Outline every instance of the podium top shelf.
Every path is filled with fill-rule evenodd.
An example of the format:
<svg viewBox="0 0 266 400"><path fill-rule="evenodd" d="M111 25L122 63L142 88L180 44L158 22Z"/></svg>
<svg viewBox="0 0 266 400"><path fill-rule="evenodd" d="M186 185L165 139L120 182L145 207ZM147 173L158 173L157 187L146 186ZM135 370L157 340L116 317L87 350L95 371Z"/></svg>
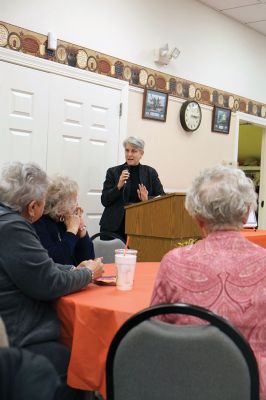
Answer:
<svg viewBox="0 0 266 400"><path fill-rule="evenodd" d="M174 192L164 195L160 195L146 201L144 201L137 203L133 203L125 206L125 209L129 209L129 208L141 206L144 204L150 203L162 200L163 199L169 199L178 196L185 197L186 195L186 193L184 192Z"/></svg>

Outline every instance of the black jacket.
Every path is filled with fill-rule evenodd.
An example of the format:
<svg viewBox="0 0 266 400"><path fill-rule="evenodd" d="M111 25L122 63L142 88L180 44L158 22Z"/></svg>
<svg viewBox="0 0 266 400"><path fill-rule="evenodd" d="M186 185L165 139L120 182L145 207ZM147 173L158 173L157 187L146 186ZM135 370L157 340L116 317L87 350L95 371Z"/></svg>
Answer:
<svg viewBox="0 0 266 400"><path fill-rule="evenodd" d="M85 260L94 259L95 257L93 244L87 233L83 238L81 238L73 233L67 231L64 222L57 222L48 215L43 215L40 219L33 224L34 227L43 246L48 252L49 256L56 262L62 264L72 264L76 266Z"/></svg>
<svg viewBox="0 0 266 400"><path fill-rule="evenodd" d="M51 302L59 297L76 291L86 286L91 280L91 273L85 268L70 272L71 265L63 265L55 263L48 255L47 251L43 248L33 226L17 213L4 206L0 205L0 314L5 324L11 346L21 347L26 345L59 339L59 322Z"/></svg>
<svg viewBox="0 0 266 400"><path fill-rule="evenodd" d="M102 205L105 207L101 220L100 219L101 230L112 232L117 231L121 224L125 213L124 206L128 203L124 192L126 187L123 187L119 190L117 186L122 171L127 168L127 164L125 162L124 164L107 169L106 178L103 187L101 198ZM156 196L165 194L157 173L155 169L146 165L140 165L139 173L140 177L140 183L144 184L148 191L149 199Z"/></svg>

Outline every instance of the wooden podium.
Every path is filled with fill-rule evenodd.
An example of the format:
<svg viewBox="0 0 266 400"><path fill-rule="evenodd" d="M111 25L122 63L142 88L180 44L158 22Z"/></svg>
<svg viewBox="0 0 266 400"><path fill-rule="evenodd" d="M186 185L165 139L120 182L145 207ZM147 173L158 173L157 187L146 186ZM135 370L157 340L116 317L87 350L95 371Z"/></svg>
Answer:
<svg viewBox="0 0 266 400"><path fill-rule="evenodd" d="M138 250L138 261L160 261L164 255L170 250L176 247L181 243L191 238L198 238L202 236L196 223L188 213L185 208L184 204L185 200L185 193L173 193L165 196L155 198L151 200L130 205L125 207L126 212L125 233L130 236L129 247Z"/></svg>

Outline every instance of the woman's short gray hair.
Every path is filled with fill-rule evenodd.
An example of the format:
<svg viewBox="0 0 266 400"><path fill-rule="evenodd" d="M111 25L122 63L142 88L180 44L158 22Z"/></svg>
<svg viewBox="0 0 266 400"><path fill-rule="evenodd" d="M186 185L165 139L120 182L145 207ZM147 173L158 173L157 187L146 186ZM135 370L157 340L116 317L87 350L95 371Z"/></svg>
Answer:
<svg viewBox="0 0 266 400"><path fill-rule="evenodd" d="M257 195L254 189L254 185L251 179L245 176L244 172L237 168L221 166L218 166L202 171L199 176L195 178L190 189L188 190L185 203L186 208L191 216L200 218L204 220L210 231L234 228L238 229L242 227L249 210L256 210L257 206Z"/></svg>
<svg viewBox="0 0 266 400"><path fill-rule="evenodd" d="M77 197L78 191L78 184L73 180L66 176L56 175L50 181L48 189L44 211L44 214L48 214L52 218L57 220L62 216L73 213L76 206L76 202L73 202L73 197Z"/></svg>
<svg viewBox="0 0 266 400"><path fill-rule="evenodd" d="M128 137L123 141L123 143L124 149L128 143L129 144L136 148L140 149L140 150L144 151L145 141L140 138L135 137L132 136Z"/></svg>
<svg viewBox="0 0 266 400"><path fill-rule="evenodd" d="M34 200L39 202L43 200L46 194L48 186L48 179L46 174L37 164L31 163L12 162L4 166L1 173L0 188L0 202L15 211L21 214L26 208L29 203Z"/></svg>

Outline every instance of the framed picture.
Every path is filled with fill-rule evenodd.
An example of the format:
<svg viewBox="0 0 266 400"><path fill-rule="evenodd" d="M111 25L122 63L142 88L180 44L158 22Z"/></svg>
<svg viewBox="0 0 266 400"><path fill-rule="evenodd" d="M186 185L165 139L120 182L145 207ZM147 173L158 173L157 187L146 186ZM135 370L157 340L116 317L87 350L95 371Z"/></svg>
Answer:
<svg viewBox="0 0 266 400"><path fill-rule="evenodd" d="M229 133L230 126L231 112L231 110L230 109L217 106L214 106L212 120L212 131L227 134Z"/></svg>
<svg viewBox="0 0 266 400"><path fill-rule="evenodd" d="M142 118L150 119L165 122L166 120L167 109L168 101L168 94L164 92L152 90L153 89L146 89L144 93L143 106L142 114Z"/></svg>

